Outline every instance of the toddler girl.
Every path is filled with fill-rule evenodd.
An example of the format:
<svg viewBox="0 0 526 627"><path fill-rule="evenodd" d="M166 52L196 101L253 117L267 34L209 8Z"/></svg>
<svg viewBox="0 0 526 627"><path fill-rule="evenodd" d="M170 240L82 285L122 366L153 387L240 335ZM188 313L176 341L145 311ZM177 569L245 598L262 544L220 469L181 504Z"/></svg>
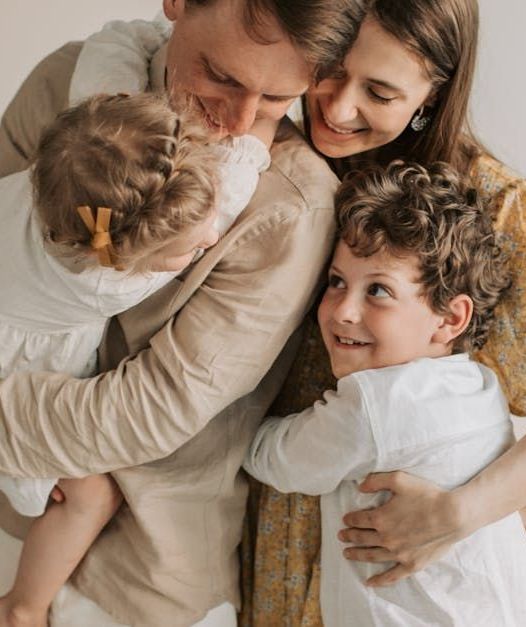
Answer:
<svg viewBox="0 0 526 627"><path fill-rule="evenodd" d="M149 94L122 96L96 96L62 113L41 137L33 168L0 180L0 287L0 378L16 370L42 370L65 371L79 377L91 376L96 371L96 351L109 317L130 308L174 279L201 252L212 245L231 226L252 195L260 172L269 165L268 149L256 136L246 136L216 145L209 144L205 133L184 114L176 114L165 99ZM24 479L0 476L0 487L18 513L36 517L25 542L15 583L8 595L0 599L0 625L46 625L48 608L53 598L122 501L120 491L109 476L93 476L80 479L58 481L54 478ZM45 509L52 490L55 501Z"/></svg>

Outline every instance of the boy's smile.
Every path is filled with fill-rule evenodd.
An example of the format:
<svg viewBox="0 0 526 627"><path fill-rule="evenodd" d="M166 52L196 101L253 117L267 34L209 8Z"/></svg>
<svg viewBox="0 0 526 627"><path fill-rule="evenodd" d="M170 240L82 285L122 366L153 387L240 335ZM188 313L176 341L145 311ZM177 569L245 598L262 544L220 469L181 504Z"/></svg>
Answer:
<svg viewBox="0 0 526 627"><path fill-rule="evenodd" d="M421 294L421 286L418 282L419 271L416 257L410 255L402 258L386 253L377 253L368 257L356 257L348 245L341 241L337 245L329 273L329 285L319 308L318 317L324 342L329 354L334 375L339 378L360 370L382 367L404 363L420 357L436 357L450 354L451 350L447 345L436 341L435 332L443 325L444 317L433 312Z"/></svg>

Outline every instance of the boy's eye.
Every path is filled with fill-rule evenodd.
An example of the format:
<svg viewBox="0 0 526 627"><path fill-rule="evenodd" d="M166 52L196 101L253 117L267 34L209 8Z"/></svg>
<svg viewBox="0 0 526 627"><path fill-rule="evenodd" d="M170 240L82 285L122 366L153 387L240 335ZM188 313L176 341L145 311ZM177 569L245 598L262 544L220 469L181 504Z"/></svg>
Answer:
<svg viewBox="0 0 526 627"><path fill-rule="evenodd" d="M339 276L333 273L331 273L330 275L329 273L328 283L329 287L333 288L340 289L344 288L345 286L344 280Z"/></svg>
<svg viewBox="0 0 526 627"><path fill-rule="evenodd" d="M387 289L382 285L377 283L373 283L368 287L367 294L376 298L388 298L391 296Z"/></svg>

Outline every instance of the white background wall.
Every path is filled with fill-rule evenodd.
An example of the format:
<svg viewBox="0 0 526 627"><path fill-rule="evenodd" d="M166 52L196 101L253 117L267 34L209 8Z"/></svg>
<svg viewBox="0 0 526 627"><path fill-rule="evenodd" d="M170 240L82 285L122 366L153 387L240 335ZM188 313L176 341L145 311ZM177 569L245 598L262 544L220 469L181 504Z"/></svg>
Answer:
<svg viewBox="0 0 526 627"><path fill-rule="evenodd" d="M481 11L481 39L478 74L472 103L474 127L487 146L500 158L526 176L526 82L524 66L526 62L526 0L479 0ZM103 23L111 19L152 18L161 6L161 0L89 0L82 2L75 0L45 0L41 2L18 2L14 0L0 0L0 74L2 85L0 96L0 114L4 110L22 80L39 59L68 40L79 39L100 28Z"/></svg>

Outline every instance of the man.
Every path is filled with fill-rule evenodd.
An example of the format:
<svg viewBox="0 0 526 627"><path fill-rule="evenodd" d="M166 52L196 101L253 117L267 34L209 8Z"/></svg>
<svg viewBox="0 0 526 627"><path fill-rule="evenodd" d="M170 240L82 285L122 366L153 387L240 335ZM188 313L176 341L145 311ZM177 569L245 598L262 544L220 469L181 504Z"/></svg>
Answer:
<svg viewBox="0 0 526 627"><path fill-rule="evenodd" d="M11 376L0 385L0 471L19 476L79 476L124 468L113 473L128 503L98 539L75 576L75 585L122 624L166 627L190 625L224 601L239 606L237 547L239 542L247 488L238 468L262 416L276 393L293 355L292 341L281 351L311 302L332 243L333 223L332 198L337 179L299 136L293 134L272 150L273 166L263 175L255 196L232 231L191 269L183 282L176 281L113 322L100 351L100 371L111 371L91 380L77 381L61 375L37 374ZM280 119L292 100L307 88L315 66L322 68L339 59L352 37L355 23L348 14L343 18L344 1L333 2L264 0L164 0L165 15L176 24L168 44L155 54L150 65L150 88L189 94L213 135L246 133L256 118ZM69 44L43 61L28 78L4 116L0 130L0 175L26 168L43 126L68 104L68 88L82 44ZM119 365L121 358L136 355ZM11 518L11 530L19 523Z"/></svg>

